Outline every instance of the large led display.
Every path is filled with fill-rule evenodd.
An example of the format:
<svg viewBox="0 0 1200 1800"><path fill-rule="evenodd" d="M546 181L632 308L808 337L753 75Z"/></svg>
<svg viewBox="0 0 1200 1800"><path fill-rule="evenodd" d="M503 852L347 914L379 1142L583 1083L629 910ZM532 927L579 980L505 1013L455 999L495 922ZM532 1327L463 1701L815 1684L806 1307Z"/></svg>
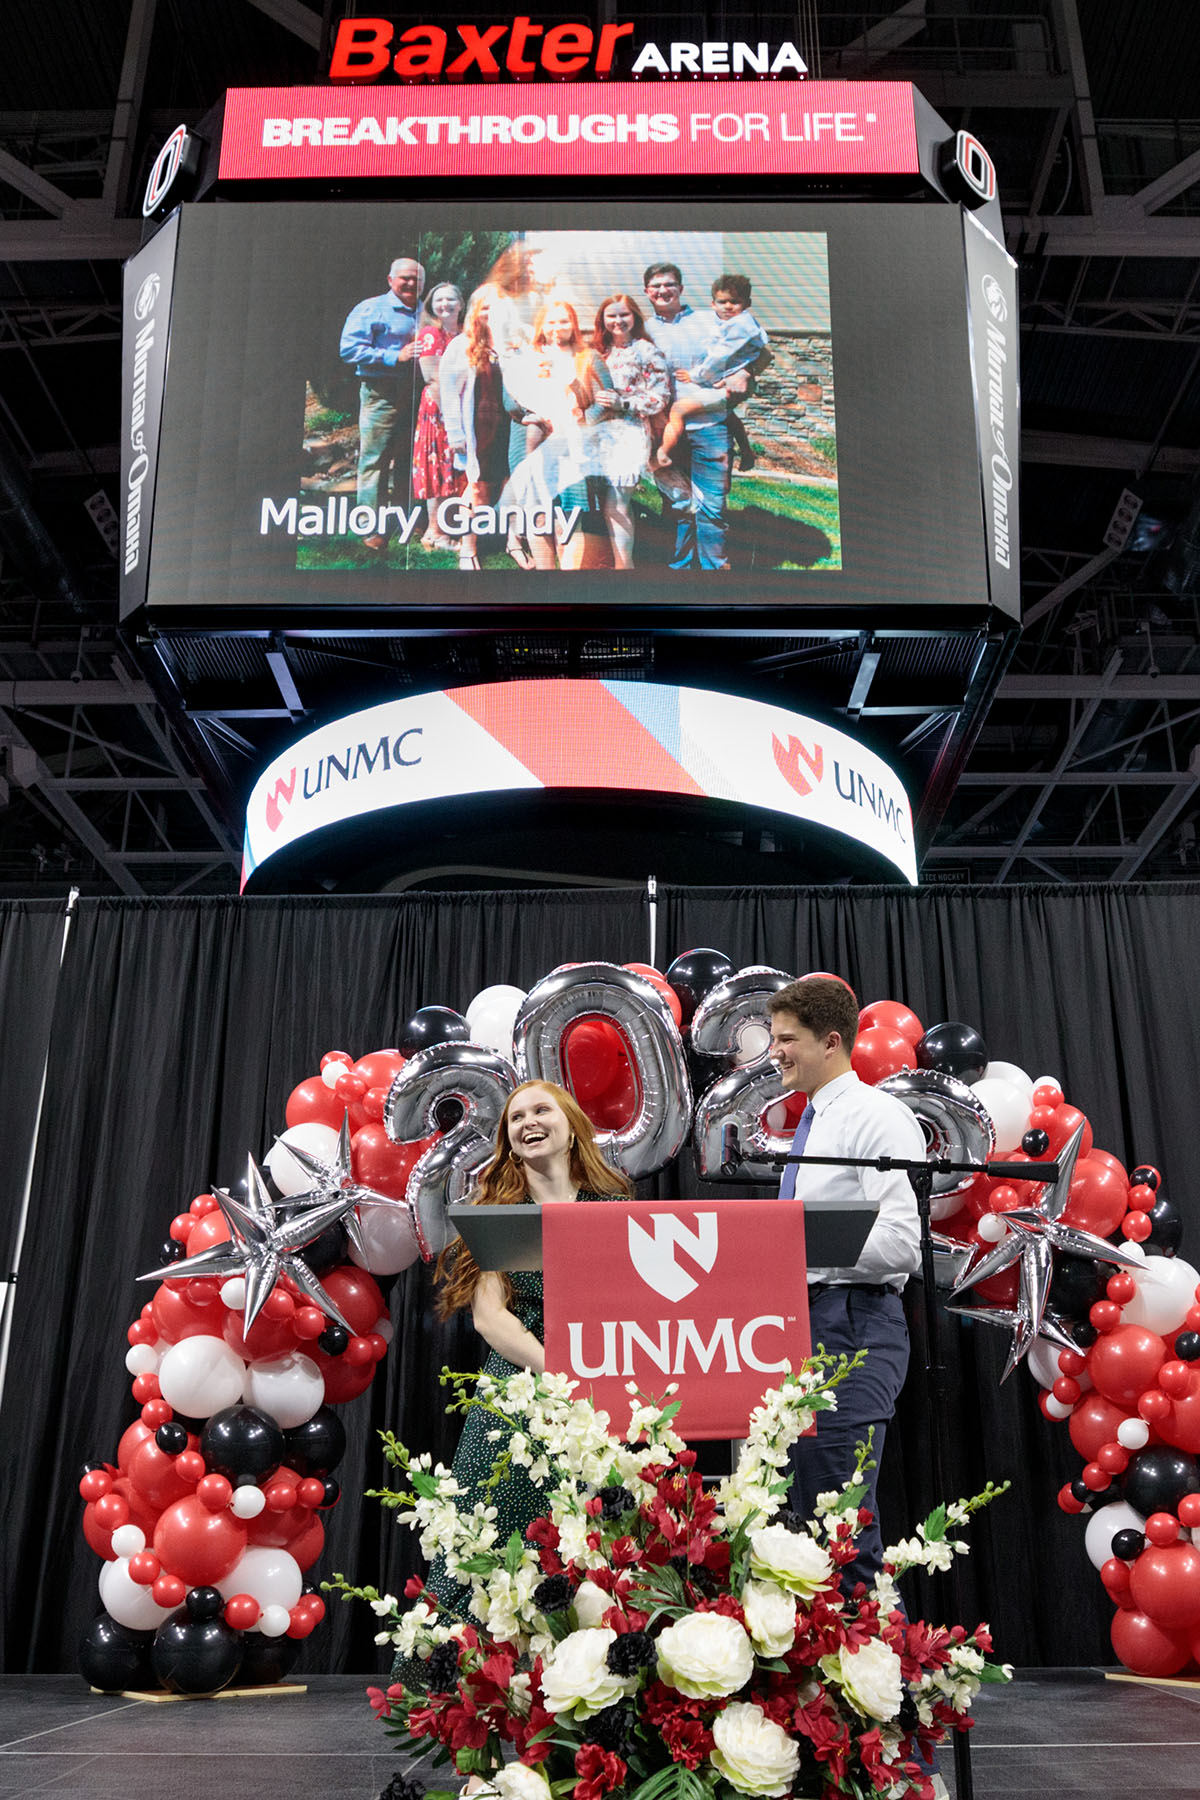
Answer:
<svg viewBox="0 0 1200 1800"><path fill-rule="evenodd" d="M810 717L738 696L670 685L620 681L524 680L434 692L378 705L308 733L271 762L255 784L246 811L243 886L268 859L316 832L393 808L491 793L558 790L685 796L751 805L814 824L877 853L911 883L917 880L909 801L898 777L885 762L845 733Z"/></svg>
<svg viewBox="0 0 1200 1800"><path fill-rule="evenodd" d="M1016 436L1015 362L992 353L973 367L963 215L951 207L872 205L538 206L497 199L483 205L249 205L183 208L171 275L170 344L155 481L140 486L141 564L124 603L192 617L386 611L561 607L822 610L1010 609L1012 493L1001 533L986 530L979 429ZM1012 276L1002 251L991 246L987 291L1001 298ZM130 268L131 307L145 288L144 253Z"/></svg>

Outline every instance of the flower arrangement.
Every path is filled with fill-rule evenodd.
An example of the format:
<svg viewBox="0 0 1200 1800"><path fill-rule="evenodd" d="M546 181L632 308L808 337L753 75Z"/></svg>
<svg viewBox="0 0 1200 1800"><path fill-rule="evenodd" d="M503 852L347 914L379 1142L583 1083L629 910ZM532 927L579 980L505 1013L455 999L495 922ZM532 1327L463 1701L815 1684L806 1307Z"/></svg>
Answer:
<svg viewBox="0 0 1200 1800"><path fill-rule="evenodd" d="M970 1727L969 1708L982 1682L1007 1680L1012 1671L989 1660L990 1634L907 1621L895 1580L913 1566L942 1570L968 1546L951 1534L1002 1487L936 1510L913 1537L889 1549L875 1585L844 1591L839 1572L854 1559L871 1445L860 1446L855 1473L840 1492L821 1494L812 1521L785 1512L788 1448L836 1398L836 1386L859 1360L818 1356L782 1380L756 1409L735 1473L707 1492L674 1425L678 1404L650 1402L631 1386L631 1416L623 1440L566 1377L522 1371L504 1380L451 1375L455 1410L481 1405L499 1420L493 1486L517 1463L547 1492L546 1514L501 1544L487 1499L460 1510L454 1475L383 1433L386 1455L406 1484L377 1495L419 1534L421 1550L470 1592L470 1618L449 1612L416 1576L404 1589L411 1606L336 1576L328 1588L369 1602L382 1623L377 1639L421 1671L418 1684L367 1689L373 1710L402 1742L483 1780L501 1800L584 1800L736 1800L737 1796L930 1797L929 1758L946 1732Z"/></svg>

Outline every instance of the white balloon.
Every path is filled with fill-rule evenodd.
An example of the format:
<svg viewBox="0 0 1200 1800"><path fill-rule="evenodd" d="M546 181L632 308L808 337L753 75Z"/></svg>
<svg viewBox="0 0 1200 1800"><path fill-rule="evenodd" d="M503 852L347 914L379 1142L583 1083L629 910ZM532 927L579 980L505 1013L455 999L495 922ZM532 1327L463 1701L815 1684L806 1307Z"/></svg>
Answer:
<svg viewBox="0 0 1200 1800"><path fill-rule="evenodd" d="M237 1594L250 1594L265 1609L272 1605L281 1606L286 1612L299 1601L303 1586L302 1573L294 1557L282 1548L251 1545L245 1550L232 1570L214 1584L226 1600Z"/></svg>
<svg viewBox="0 0 1200 1800"><path fill-rule="evenodd" d="M403 1204L398 1202L392 1205L364 1203L359 1209L360 1232L366 1255L361 1254L357 1245L351 1243L348 1250L351 1260L374 1275L388 1275L400 1272L415 1263L421 1253L411 1217Z"/></svg>
<svg viewBox="0 0 1200 1800"><path fill-rule="evenodd" d="M1045 1338L1037 1337L1031 1346L1025 1361L1035 1379L1044 1389L1051 1389L1061 1373L1059 1366L1060 1347L1051 1343Z"/></svg>
<svg viewBox="0 0 1200 1800"><path fill-rule="evenodd" d="M150 1344L135 1344L130 1347L125 1358L125 1366L130 1374L136 1376L155 1372L159 1365L160 1355Z"/></svg>
<svg viewBox="0 0 1200 1800"><path fill-rule="evenodd" d="M113 1531L111 1539L112 1548L118 1558L129 1558L143 1551L146 1546L145 1534L137 1525L126 1524Z"/></svg>
<svg viewBox="0 0 1200 1800"><path fill-rule="evenodd" d="M372 1328L373 1334L380 1336L386 1344L390 1345L394 1338L394 1327L390 1317L386 1314L379 1317Z"/></svg>
<svg viewBox="0 0 1200 1800"><path fill-rule="evenodd" d="M339 1135L331 1126L315 1122L306 1122L286 1129L274 1143L264 1159L265 1165L281 1194L288 1196L299 1194L312 1186L312 1178L288 1152L287 1146L292 1144L327 1163L333 1163L336 1157Z"/></svg>
<svg viewBox="0 0 1200 1800"><path fill-rule="evenodd" d="M1085 1535L1085 1550L1094 1567L1099 1570L1112 1555L1112 1539L1118 1531L1125 1529L1144 1530L1145 1518L1124 1501L1115 1501L1100 1508L1088 1520Z"/></svg>
<svg viewBox="0 0 1200 1800"><path fill-rule="evenodd" d="M1117 1440L1123 1448L1135 1452L1145 1447L1149 1440L1150 1427L1143 1419L1131 1417L1123 1420L1117 1430Z"/></svg>
<svg viewBox="0 0 1200 1800"><path fill-rule="evenodd" d="M206 1418L241 1401L247 1365L220 1337L196 1334L168 1347L159 1367L158 1376L162 1397L176 1411L190 1418Z"/></svg>
<svg viewBox="0 0 1200 1800"><path fill-rule="evenodd" d="M244 1311L245 1305L246 1285L244 1277L230 1277L221 1284L220 1299L229 1311Z"/></svg>
<svg viewBox="0 0 1200 1800"><path fill-rule="evenodd" d="M114 1561L103 1562L99 1574L99 1595L105 1610L120 1624L132 1630L155 1630L172 1614L173 1608L159 1606L153 1599L151 1589L134 1582L129 1575L128 1558L121 1557Z"/></svg>
<svg viewBox="0 0 1200 1800"><path fill-rule="evenodd" d="M353 1067L353 1061L347 1058L330 1062L321 1072L321 1080L330 1090L334 1089L341 1076L352 1071Z"/></svg>
<svg viewBox="0 0 1200 1800"><path fill-rule="evenodd" d="M770 1032L767 1026L751 1019L743 1024L737 1034L737 1045L735 1055L735 1066L742 1067L759 1060L770 1045Z"/></svg>
<svg viewBox="0 0 1200 1800"><path fill-rule="evenodd" d="M1062 1083L1056 1075L1040 1075L1034 1079L1034 1086L1050 1085L1065 1093Z"/></svg>
<svg viewBox="0 0 1200 1800"><path fill-rule="evenodd" d="M1019 1147L1021 1139L1028 1126L1031 1103L1024 1089L1010 1082L985 1076L974 1084L973 1092L989 1113L996 1128L996 1155L1000 1156Z"/></svg>
<svg viewBox="0 0 1200 1800"><path fill-rule="evenodd" d="M272 1605L264 1608L254 1629L268 1638L277 1638L283 1636L287 1631L290 1621L288 1609L277 1605Z"/></svg>
<svg viewBox="0 0 1200 1800"><path fill-rule="evenodd" d="M1149 1257L1133 1275L1136 1291L1134 1298L1122 1307L1122 1322L1140 1325L1162 1335L1179 1329L1195 1299L1195 1291L1200 1275L1194 1267L1182 1258Z"/></svg>
<svg viewBox="0 0 1200 1800"><path fill-rule="evenodd" d="M513 1026L520 1007L526 996L525 991L512 985L498 984L481 990L470 1003L464 1015L470 1028L471 1040L511 1060L513 1053Z"/></svg>
<svg viewBox="0 0 1200 1800"><path fill-rule="evenodd" d="M231 1510L236 1517L243 1520L248 1520L259 1516L266 1507L265 1493L256 1485L247 1485L235 1489L231 1503Z"/></svg>
<svg viewBox="0 0 1200 1800"><path fill-rule="evenodd" d="M1059 1401L1056 1397L1051 1394L1046 1398L1045 1407L1047 1416L1058 1422L1062 1422L1069 1417L1074 1409L1074 1405Z"/></svg>
<svg viewBox="0 0 1200 1800"><path fill-rule="evenodd" d="M993 1061L986 1066L983 1079L996 1079L1008 1082L1025 1092L1031 1101L1034 1084L1033 1079L1017 1065L1003 1061Z"/></svg>
<svg viewBox="0 0 1200 1800"><path fill-rule="evenodd" d="M979 1220L976 1228L978 1235L982 1241L994 1244L998 1244L1007 1234L1007 1228L1002 1217L991 1213L985 1213Z"/></svg>
<svg viewBox="0 0 1200 1800"><path fill-rule="evenodd" d="M279 1358L252 1362L245 1370L245 1396L247 1403L268 1414L284 1430L292 1429L310 1419L324 1401L325 1384L319 1368L313 1360L298 1350Z"/></svg>
<svg viewBox="0 0 1200 1800"><path fill-rule="evenodd" d="M767 1108L763 1116L765 1124L771 1133L780 1134L785 1131L788 1120L786 1106L783 1101L777 1101Z"/></svg>

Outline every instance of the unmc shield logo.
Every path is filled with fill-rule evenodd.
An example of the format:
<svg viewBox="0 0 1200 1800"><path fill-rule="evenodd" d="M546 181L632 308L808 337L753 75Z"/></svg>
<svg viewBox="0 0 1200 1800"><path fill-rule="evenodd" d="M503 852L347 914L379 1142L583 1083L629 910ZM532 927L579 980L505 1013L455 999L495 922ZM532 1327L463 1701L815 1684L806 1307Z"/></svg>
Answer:
<svg viewBox="0 0 1200 1800"><path fill-rule="evenodd" d="M652 1235L631 1217L628 1221L628 1246L633 1267L646 1284L669 1301L676 1303L694 1291L700 1283L677 1262L677 1252L683 1252L707 1274L712 1271L718 1252L718 1225L716 1213L696 1213L696 1230L691 1230L677 1216L668 1213L652 1215L654 1230Z"/></svg>
<svg viewBox="0 0 1200 1800"><path fill-rule="evenodd" d="M982 278L981 287L985 303L993 318L1000 324L1005 323L1008 317L1008 304L998 279L989 273Z"/></svg>
<svg viewBox="0 0 1200 1800"><path fill-rule="evenodd" d="M161 286L161 279L158 272L152 272L144 280L138 290L133 307L134 315L139 323L144 321L154 309Z"/></svg>

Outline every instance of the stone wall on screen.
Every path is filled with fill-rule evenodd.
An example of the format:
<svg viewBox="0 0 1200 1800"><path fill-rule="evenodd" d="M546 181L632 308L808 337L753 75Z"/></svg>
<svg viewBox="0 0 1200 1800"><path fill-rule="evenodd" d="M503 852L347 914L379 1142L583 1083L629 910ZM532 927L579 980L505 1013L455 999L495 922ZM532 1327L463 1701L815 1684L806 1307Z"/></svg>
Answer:
<svg viewBox="0 0 1200 1800"><path fill-rule="evenodd" d="M755 394L738 408L764 472L836 478L836 434L831 337L828 333L796 332L774 329L769 333L773 362L757 379Z"/></svg>

